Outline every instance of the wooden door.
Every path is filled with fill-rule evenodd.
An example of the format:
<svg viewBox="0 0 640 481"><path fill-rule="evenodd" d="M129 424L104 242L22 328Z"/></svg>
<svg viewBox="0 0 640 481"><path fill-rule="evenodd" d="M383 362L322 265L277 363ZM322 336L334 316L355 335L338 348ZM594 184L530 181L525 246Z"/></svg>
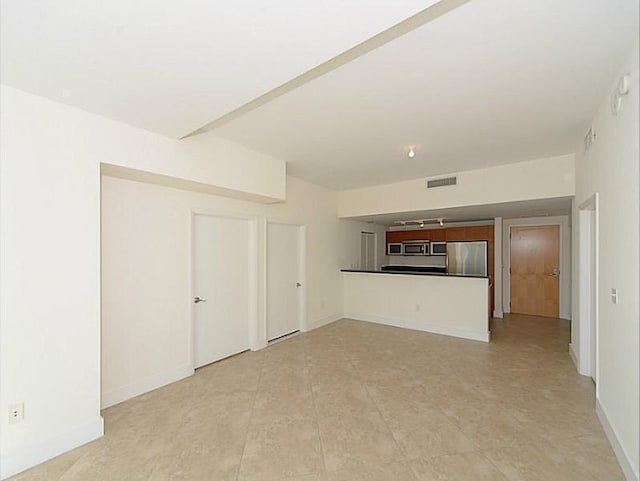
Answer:
<svg viewBox="0 0 640 481"><path fill-rule="evenodd" d="M524 226L511 228L510 262L511 272L510 292L511 312L515 313L551 317L559 317L559 226L555 225L548 226Z"/></svg>

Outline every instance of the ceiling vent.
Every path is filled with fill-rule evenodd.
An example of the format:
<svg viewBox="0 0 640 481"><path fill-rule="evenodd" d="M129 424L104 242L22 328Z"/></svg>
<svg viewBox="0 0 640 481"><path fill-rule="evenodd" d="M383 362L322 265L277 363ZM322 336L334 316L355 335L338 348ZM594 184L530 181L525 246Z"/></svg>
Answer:
<svg viewBox="0 0 640 481"><path fill-rule="evenodd" d="M427 180L426 187L428 189L435 188L439 187L452 186L457 184L457 176L451 176L453 177L439 178L440 179Z"/></svg>

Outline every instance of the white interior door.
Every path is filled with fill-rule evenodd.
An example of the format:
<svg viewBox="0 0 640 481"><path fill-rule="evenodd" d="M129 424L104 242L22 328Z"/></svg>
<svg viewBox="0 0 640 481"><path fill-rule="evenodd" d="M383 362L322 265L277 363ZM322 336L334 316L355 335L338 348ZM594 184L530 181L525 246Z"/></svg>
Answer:
<svg viewBox="0 0 640 481"><path fill-rule="evenodd" d="M274 223L268 223L267 230L267 339L272 340L299 330L300 326L300 292L302 280L300 278L300 226Z"/></svg>
<svg viewBox="0 0 640 481"><path fill-rule="evenodd" d="M377 266L376 265L376 255L375 250L376 238L375 233L367 232L361 232L361 264L360 268L364 270L375 270Z"/></svg>
<svg viewBox="0 0 640 481"><path fill-rule="evenodd" d="M229 218L196 214L194 218L194 255L193 259L194 277L194 362L196 368L249 349L249 220L243 219Z"/></svg>

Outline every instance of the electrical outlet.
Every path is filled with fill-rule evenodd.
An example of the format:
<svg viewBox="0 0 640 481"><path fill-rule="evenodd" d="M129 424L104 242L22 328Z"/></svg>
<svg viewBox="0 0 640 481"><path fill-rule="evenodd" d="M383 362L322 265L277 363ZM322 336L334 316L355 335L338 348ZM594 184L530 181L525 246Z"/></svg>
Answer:
<svg viewBox="0 0 640 481"><path fill-rule="evenodd" d="M24 417L24 403L18 403L9 406L9 424L14 424L23 421Z"/></svg>
<svg viewBox="0 0 640 481"><path fill-rule="evenodd" d="M612 288L611 291L611 300L613 304L618 304L618 291L616 288Z"/></svg>

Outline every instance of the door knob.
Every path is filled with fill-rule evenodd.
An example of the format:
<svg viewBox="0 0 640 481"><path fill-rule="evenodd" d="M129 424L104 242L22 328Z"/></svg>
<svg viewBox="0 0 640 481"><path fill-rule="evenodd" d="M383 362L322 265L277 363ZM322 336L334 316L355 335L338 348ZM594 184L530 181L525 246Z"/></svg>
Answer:
<svg viewBox="0 0 640 481"><path fill-rule="evenodd" d="M554 268L552 271L552 276L557 278L558 276L559 278L560 270L558 268Z"/></svg>
<svg viewBox="0 0 640 481"><path fill-rule="evenodd" d="M194 299L194 303L206 302L206 299L204 299L198 296L197 295Z"/></svg>

